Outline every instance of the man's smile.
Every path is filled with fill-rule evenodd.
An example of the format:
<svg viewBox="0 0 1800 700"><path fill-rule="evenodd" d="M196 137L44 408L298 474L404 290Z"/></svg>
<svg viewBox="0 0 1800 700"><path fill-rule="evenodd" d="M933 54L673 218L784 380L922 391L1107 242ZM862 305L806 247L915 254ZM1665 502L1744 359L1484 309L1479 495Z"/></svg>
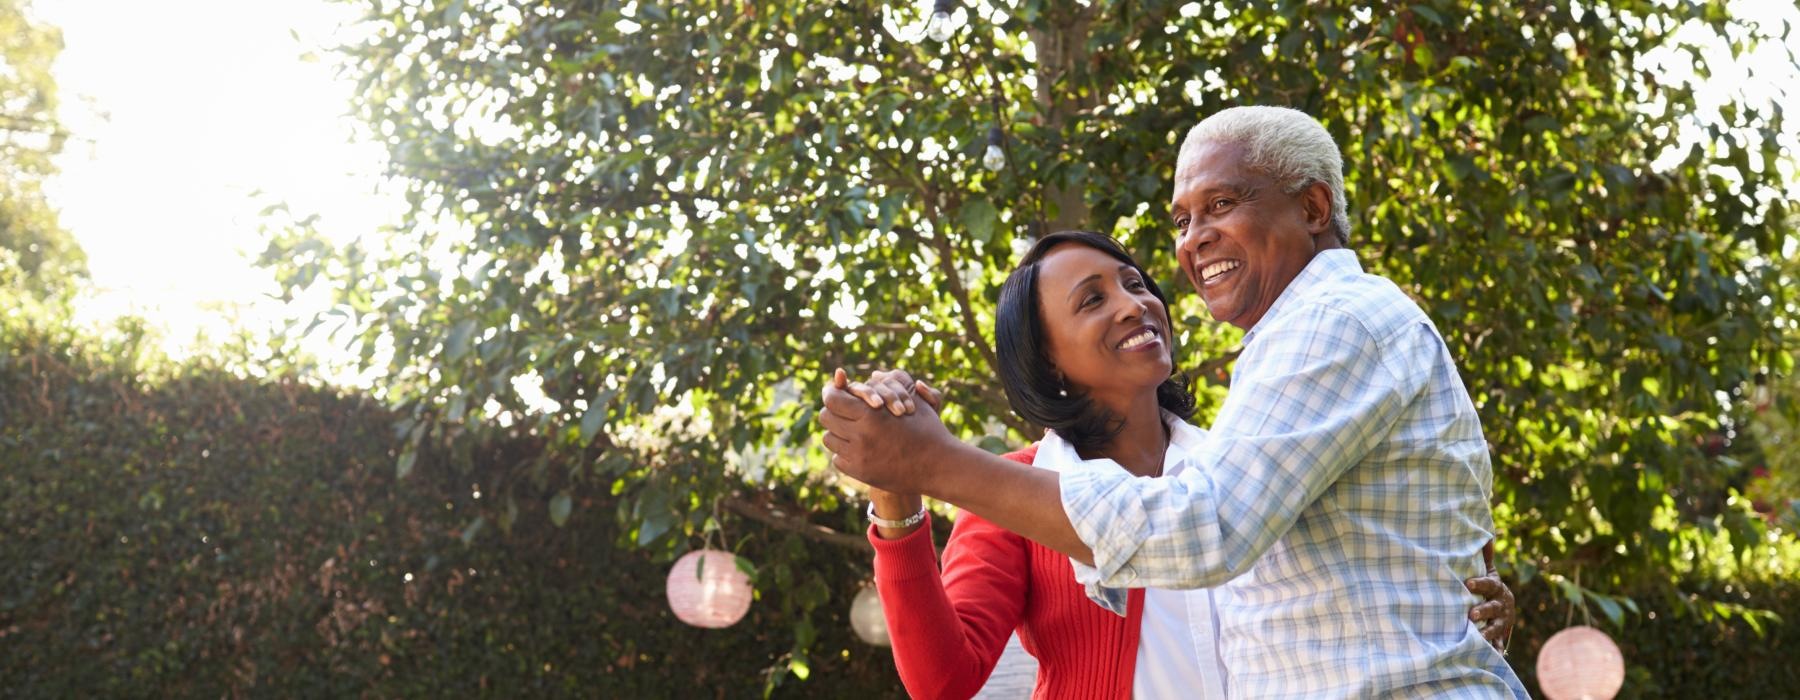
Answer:
<svg viewBox="0 0 1800 700"><path fill-rule="evenodd" d="M1236 260L1220 260L1205 264L1201 268L1200 278L1202 285L1209 285L1213 284L1226 275L1242 266L1242 261Z"/></svg>

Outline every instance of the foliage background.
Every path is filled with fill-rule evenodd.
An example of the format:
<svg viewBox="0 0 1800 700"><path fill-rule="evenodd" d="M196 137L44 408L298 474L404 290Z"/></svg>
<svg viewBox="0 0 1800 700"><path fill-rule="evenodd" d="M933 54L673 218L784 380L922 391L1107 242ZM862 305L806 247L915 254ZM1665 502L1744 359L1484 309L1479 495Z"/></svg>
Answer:
<svg viewBox="0 0 1800 700"><path fill-rule="evenodd" d="M279 206L269 210L266 261L292 297L325 288L339 305L301 330L332 333L383 379L366 393L318 388L286 339L179 366L153 358L132 326L102 340L64 331L70 286L9 272L0 387L7 562L0 630L13 649L0 680L43 696L157 687L185 693L347 692L407 695L487 688L660 695L702 688L835 695L894 688L885 654L847 639L844 608L868 570L854 487L830 472L811 432L812 398L831 367L907 366L950 390L952 429L994 450L1030 440L992 381L992 300L1021 240L1051 229L1088 226L1118 236L1178 291L1164 209L1177 139L1198 118L1231 104L1287 104L1319 116L1345 149L1355 248L1367 266L1406 287L1445 332L1494 446L1501 563L1529 610L1513 660L1527 678L1540 641L1569 621L1593 620L1625 644L1636 694L1791 688L1796 554L1785 445L1793 440L1794 204L1783 195L1793 139L1779 107L1739 96L1714 111L1696 97L1709 69L1682 26L1722 36L1733 51L1785 40L1792 28L1745 25L1722 3L1305 3L1021 2L958 5L949 42L920 39L924 8L866 2L764 4L367 0L368 40L341 48L370 137L385 143L413 209L394 230L337 248ZM759 566L753 618L724 634L682 629L657 595L667 561L710 540L740 551ZM1208 416L1222 398L1239 333L1208 323L1194 294L1177 291L1185 358ZM16 242L54 239L54 216L0 228L10 261L50 249L56 269L79 270L78 249ZM54 101L54 85L39 79L2 104L32 120ZM26 47L8 65L47 65L55 33L32 27ZM979 160L996 125L1008 164L991 172ZM1643 66L1671 56L1696 68L1681 81ZM9 157L22 188L47 171ZM53 127L27 150L47 155L62 144Z"/></svg>
<svg viewBox="0 0 1800 700"><path fill-rule="evenodd" d="M61 47L60 33L54 28L30 21L27 2L7 0L0 2L0 65L7 69L0 72L0 284L31 289L40 294L66 291L86 274L85 256L70 234L62 228L41 190L44 180L56 173L51 158L62 149L68 137L57 117L58 94L50 68Z"/></svg>

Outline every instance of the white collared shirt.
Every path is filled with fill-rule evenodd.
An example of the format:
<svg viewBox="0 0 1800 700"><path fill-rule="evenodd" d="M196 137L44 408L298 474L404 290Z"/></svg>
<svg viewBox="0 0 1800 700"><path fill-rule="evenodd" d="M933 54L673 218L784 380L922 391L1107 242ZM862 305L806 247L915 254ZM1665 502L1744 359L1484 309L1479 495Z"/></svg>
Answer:
<svg viewBox="0 0 1800 700"><path fill-rule="evenodd" d="M1178 590L1147 587L1134 674L1133 697L1142 700L1169 698L1196 698L1222 700L1227 697L1227 675L1218 643L1219 623L1215 589ZM1163 475L1172 477L1194 466L1188 454L1205 440L1206 432L1166 412L1163 416L1172 438L1163 460ZM1039 445L1034 465L1060 472L1070 468L1105 468L1124 469L1111 460L1082 460L1071 444L1048 430Z"/></svg>

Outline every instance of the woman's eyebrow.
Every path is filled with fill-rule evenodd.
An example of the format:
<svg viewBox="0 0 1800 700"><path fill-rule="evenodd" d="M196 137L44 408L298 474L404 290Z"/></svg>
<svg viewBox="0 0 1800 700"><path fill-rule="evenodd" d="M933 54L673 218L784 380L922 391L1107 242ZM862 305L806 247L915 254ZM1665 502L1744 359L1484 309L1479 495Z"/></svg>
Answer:
<svg viewBox="0 0 1800 700"><path fill-rule="evenodd" d="M1071 287L1070 291L1065 296L1065 301L1090 283L1100 279L1101 275L1097 274L1093 274L1079 281Z"/></svg>

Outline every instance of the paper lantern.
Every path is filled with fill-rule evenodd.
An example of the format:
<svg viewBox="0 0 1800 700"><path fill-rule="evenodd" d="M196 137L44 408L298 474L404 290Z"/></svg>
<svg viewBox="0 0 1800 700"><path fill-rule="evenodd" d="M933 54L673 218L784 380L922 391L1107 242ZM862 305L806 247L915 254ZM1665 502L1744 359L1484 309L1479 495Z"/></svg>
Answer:
<svg viewBox="0 0 1800 700"><path fill-rule="evenodd" d="M746 614L752 598L752 588L748 577L737 567L735 554L711 549L690 552L679 559L669 573L666 588L669 605L677 617L686 624L704 628L724 628L736 623Z"/></svg>
<svg viewBox="0 0 1800 700"><path fill-rule="evenodd" d="M1538 682L1543 693L1552 700L1611 700L1621 688L1624 680L1624 666L1621 650L1604 632L1588 626L1576 626L1559 631L1547 641L1538 655L1537 664Z"/></svg>
<svg viewBox="0 0 1800 700"><path fill-rule="evenodd" d="M872 586L864 586L855 597L851 605L850 618L854 632L864 641L875 646L892 646L880 598L876 588Z"/></svg>

